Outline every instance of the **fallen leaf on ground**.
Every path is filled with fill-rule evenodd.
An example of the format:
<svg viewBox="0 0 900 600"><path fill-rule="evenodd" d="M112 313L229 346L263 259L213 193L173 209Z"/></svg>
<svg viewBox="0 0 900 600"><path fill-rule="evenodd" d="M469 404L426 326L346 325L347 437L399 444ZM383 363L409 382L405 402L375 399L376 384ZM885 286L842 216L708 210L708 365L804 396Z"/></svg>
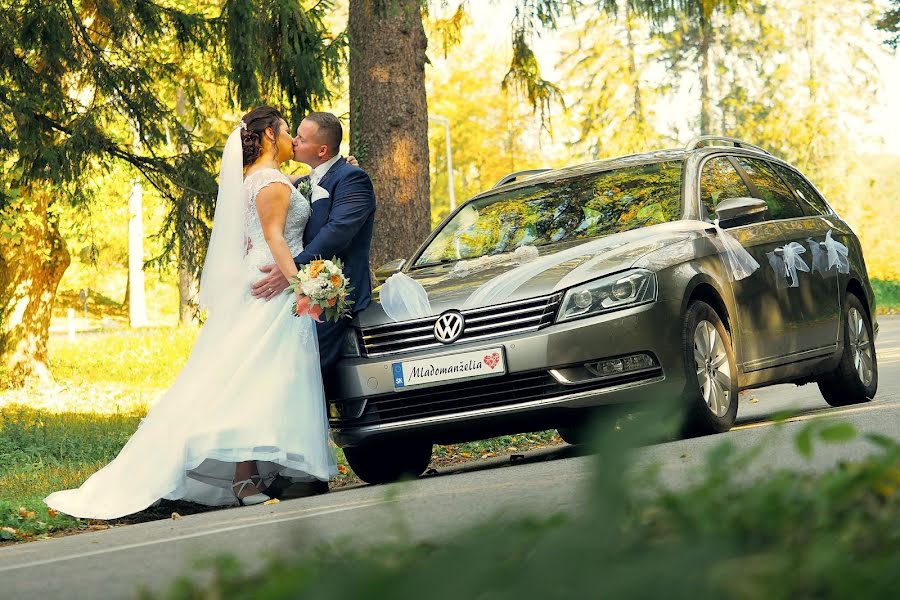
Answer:
<svg viewBox="0 0 900 600"><path fill-rule="evenodd" d="M472 458L472 454L467 452L463 452L459 455L465 458Z"/></svg>
<svg viewBox="0 0 900 600"><path fill-rule="evenodd" d="M182 518L182 516L177 512L173 512L171 515L171 519L175 520L178 519Z"/></svg>
<svg viewBox="0 0 900 600"><path fill-rule="evenodd" d="M18 509L18 513L21 518L30 519L35 517L35 512L27 510L25 507L21 507Z"/></svg>
<svg viewBox="0 0 900 600"><path fill-rule="evenodd" d="M496 456L496 453L492 452L486 452L481 455L481 459L485 459Z"/></svg>
<svg viewBox="0 0 900 600"><path fill-rule="evenodd" d="M344 474L348 474L350 469L346 466L342 464L338 464L337 467L339 473Z"/></svg>
<svg viewBox="0 0 900 600"><path fill-rule="evenodd" d="M110 526L106 524L93 524L88 526L88 529L94 531L101 530L105 530L110 528Z"/></svg>
<svg viewBox="0 0 900 600"><path fill-rule="evenodd" d="M50 517L54 517L58 516L58 512L55 510L51 508L48 509L48 514Z"/></svg>
<svg viewBox="0 0 900 600"><path fill-rule="evenodd" d="M0 539L15 539L19 537L19 532L15 529L11 527L2 527L0 530Z"/></svg>
<svg viewBox="0 0 900 600"><path fill-rule="evenodd" d="M276 498L271 498L273 499L268 500L263 503L265 505L272 505L280 503L280 500Z"/></svg>

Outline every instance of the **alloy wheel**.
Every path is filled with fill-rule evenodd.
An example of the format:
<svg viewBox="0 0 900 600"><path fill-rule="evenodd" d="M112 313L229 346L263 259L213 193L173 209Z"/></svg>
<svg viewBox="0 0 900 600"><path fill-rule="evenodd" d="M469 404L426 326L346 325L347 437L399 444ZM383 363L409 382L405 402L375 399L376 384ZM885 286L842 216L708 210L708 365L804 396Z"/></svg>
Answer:
<svg viewBox="0 0 900 600"><path fill-rule="evenodd" d="M857 308L851 307L848 313L848 342L850 346L854 366L863 385L868 386L872 383L874 358L873 351L873 346L869 337L867 326L862 315Z"/></svg>
<svg viewBox="0 0 900 600"><path fill-rule="evenodd" d="M709 410L717 417L725 416L731 402L731 373L724 341L713 324L703 319L697 325L694 336L694 355L698 380L704 399Z"/></svg>

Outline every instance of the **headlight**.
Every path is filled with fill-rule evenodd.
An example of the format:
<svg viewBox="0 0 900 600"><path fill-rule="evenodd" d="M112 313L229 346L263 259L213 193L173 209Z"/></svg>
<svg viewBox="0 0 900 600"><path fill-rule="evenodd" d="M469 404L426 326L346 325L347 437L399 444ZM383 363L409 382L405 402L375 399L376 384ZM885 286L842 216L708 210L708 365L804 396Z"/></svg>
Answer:
<svg viewBox="0 0 900 600"><path fill-rule="evenodd" d="M655 273L642 269L635 269L630 271L603 278L572 288L565 293L557 322L598 314L655 301L657 297L657 282Z"/></svg>
<svg viewBox="0 0 900 600"><path fill-rule="evenodd" d="M341 352L342 357L361 357L357 334L355 328L351 326L346 331L343 342Z"/></svg>

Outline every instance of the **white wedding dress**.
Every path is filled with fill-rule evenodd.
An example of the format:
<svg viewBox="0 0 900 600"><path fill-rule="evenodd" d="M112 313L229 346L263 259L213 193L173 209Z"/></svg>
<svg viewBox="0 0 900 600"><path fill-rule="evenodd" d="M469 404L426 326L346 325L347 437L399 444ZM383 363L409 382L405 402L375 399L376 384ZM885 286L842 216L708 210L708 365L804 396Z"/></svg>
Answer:
<svg viewBox="0 0 900 600"><path fill-rule="evenodd" d="M328 426L314 322L308 317L295 317L292 312L293 294L285 293L267 302L250 295L250 284L260 278L259 266L275 263L263 235L255 205L256 194L267 185L291 185L287 177L273 168L254 172L243 181L245 247L242 267L245 291L229 312L212 312L200 332L187 362L173 384L141 422L139 428L113 461L90 477L80 488L53 493L44 500L49 507L66 514L84 518L111 519L141 511L159 499L186 500L213 506L238 504L231 488L237 462L255 460L264 482L269 483L277 473L296 481L328 480L336 474L336 463L328 441ZM302 251L304 229L311 213L310 202L293 187L284 235L294 257Z"/></svg>

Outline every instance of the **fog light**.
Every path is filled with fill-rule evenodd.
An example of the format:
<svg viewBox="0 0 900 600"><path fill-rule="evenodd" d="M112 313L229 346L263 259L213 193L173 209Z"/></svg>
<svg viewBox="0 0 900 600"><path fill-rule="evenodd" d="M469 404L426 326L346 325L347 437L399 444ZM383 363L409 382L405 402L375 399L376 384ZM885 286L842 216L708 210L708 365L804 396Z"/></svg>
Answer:
<svg viewBox="0 0 900 600"><path fill-rule="evenodd" d="M613 376L635 371L647 369L656 366L656 361L648 354L643 353L607 360L594 362L585 364L585 368L594 374L603 377Z"/></svg>

